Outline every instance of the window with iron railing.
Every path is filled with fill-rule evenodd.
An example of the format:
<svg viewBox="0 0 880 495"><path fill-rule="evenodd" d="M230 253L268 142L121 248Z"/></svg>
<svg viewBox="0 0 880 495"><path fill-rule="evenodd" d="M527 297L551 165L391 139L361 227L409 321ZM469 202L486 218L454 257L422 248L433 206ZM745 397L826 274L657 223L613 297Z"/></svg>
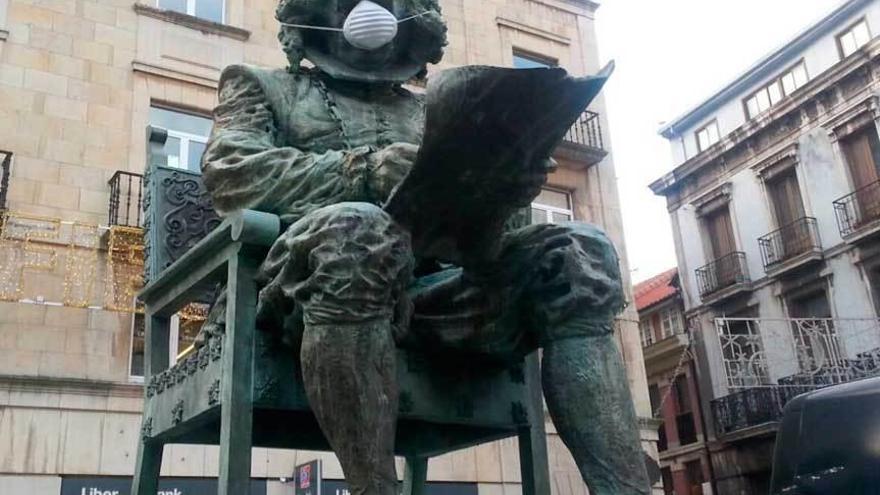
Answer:
<svg viewBox="0 0 880 495"><path fill-rule="evenodd" d="M764 265L767 270L779 266L785 262L808 252L821 249L820 245L817 219L810 217L803 217L777 230L758 239Z"/></svg>

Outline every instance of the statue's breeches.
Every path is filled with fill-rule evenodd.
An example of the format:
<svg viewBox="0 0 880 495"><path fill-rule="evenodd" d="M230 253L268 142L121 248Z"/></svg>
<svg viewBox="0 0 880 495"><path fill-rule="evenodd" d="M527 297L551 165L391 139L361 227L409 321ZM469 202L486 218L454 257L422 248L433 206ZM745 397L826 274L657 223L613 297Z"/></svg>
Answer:
<svg viewBox="0 0 880 495"><path fill-rule="evenodd" d="M400 345L455 350L513 359L549 342L574 337L603 335L612 332L611 323L624 302L617 257L611 242L598 228L580 223L530 226L505 234L500 259L472 271L452 266L419 278L412 278L413 260L408 234L378 207L364 203L342 203L314 211L293 225L277 240L259 271L258 282L261 287L258 316L262 329L284 329L287 341L299 340L305 324L349 324L392 319ZM214 307L209 327L222 331L223 300Z"/></svg>
<svg viewBox="0 0 880 495"><path fill-rule="evenodd" d="M624 299L617 256L612 243L600 230L588 224L571 222L562 224L547 224L530 226L505 234L501 255L497 261L476 271L453 268L416 280L408 289L414 308L408 345L439 346L504 358L517 357L549 342L574 337L605 335L613 331L611 323L623 304Z"/></svg>
<svg viewBox="0 0 880 495"><path fill-rule="evenodd" d="M412 274L412 258L409 237L382 209L367 203L341 203L314 211L289 227L275 243L259 271L258 282L263 287L260 293L258 315L261 322L287 323L288 330L297 330L302 323L290 320L292 314L307 325L352 324L393 318L397 304Z"/></svg>

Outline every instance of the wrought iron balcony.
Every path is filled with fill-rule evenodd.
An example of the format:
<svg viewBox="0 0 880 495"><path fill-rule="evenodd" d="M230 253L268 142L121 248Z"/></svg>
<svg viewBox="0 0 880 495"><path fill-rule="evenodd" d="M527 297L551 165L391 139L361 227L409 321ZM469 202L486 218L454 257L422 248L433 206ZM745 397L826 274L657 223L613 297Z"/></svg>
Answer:
<svg viewBox="0 0 880 495"><path fill-rule="evenodd" d="M604 144L600 115L592 111L585 111L568 131L556 151L555 155L574 163L589 166L599 162L607 155Z"/></svg>
<svg viewBox="0 0 880 495"><path fill-rule="evenodd" d="M143 175L118 170L109 181L111 191L109 205L108 222L110 226L118 226L139 228L143 227L143 218L142 211L143 203L144 179Z"/></svg>
<svg viewBox="0 0 880 495"><path fill-rule="evenodd" d="M11 171L11 167L13 154L12 152L4 151L0 150L0 212L5 211L7 207L7 196Z"/></svg>
<svg viewBox="0 0 880 495"><path fill-rule="evenodd" d="M778 421L785 405L797 395L826 387L880 375L880 348L873 348L867 343L874 342L880 328L880 319L785 319L717 318L715 324L721 348L721 368L724 372L727 387L735 392L712 401L712 410L719 435ZM771 352L765 352L765 343L771 346Z"/></svg>
<svg viewBox="0 0 880 495"><path fill-rule="evenodd" d="M565 142L588 147L604 150L604 143L602 133L601 123L598 113L589 110L584 112L578 120L564 137Z"/></svg>
<svg viewBox="0 0 880 495"><path fill-rule="evenodd" d="M821 247L818 232L817 219L810 217L804 217L771 233L758 239L765 269L769 270L778 268L786 262L805 254L815 252L821 253Z"/></svg>
<svg viewBox="0 0 880 495"><path fill-rule="evenodd" d="M880 220L880 180L861 188L833 202L840 232L842 237L847 238L852 237L865 227Z"/></svg>
<svg viewBox="0 0 880 495"><path fill-rule="evenodd" d="M714 261L696 270L696 274L700 295L704 298L726 288L740 284L745 284L750 282L747 268L745 252L733 252Z"/></svg>

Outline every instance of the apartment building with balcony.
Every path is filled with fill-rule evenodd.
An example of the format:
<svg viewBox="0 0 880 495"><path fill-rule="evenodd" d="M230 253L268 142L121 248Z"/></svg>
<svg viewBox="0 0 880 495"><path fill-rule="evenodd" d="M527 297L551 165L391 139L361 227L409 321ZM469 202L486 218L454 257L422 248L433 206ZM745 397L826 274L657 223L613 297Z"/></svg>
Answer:
<svg viewBox="0 0 880 495"><path fill-rule="evenodd" d="M658 430L658 451L664 494L675 495L711 494L711 469L705 425L700 407L699 382L682 300L678 270L674 268L634 285L634 299L640 322L640 329L652 411Z"/></svg>
<svg viewBox="0 0 880 495"><path fill-rule="evenodd" d="M766 493L776 424L785 402L807 390L876 374L880 329L877 318L880 264L880 212L875 191L880 190L880 141L878 137L880 66L880 1L848 0L761 60L712 96L663 127L660 133L670 142L675 169L651 184L652 191L666 198L674 232L683 304L690 324L717 493Z"/></svg>
<svg viewBox="0 0 880 495"><path fill-rule="evenodd" d="M127 491L139 433L143 391L143 322L134 296L143 284L144 177L147 149L146 126L153 125L168 130L168 165L180 169L181 179L197 173L209 130L222 68L235 62L282 68L287 62L277 41L276 0L58 0L54 1L0 0L0 151L0 230L0 492L42 495ZM525 67L557 64L580 76L599 71L595 31L597 3L587 0L492 0L484 2L442 0L450 41L444 63L430 71L467 64ZM574 219L600 224L620 248L623 273L628 274L616 182L603 101L600 97L569 133L555 154L560 166L531 210L535 222L556 222ZM431 460L429 479L461 494L504 493L519 489L519 458L513 439ZM217 474L217 450L206 446L167 446L163 471L167 489L191 494L210 493ZM293 493L278 479L291 476L294 465L322 457L327 479L341 480L342 472L332 456L320 453L256 449L253 458L254 493ZM648 427L650 410L635 312L632 308L619 318L619 335L639 416L645 418L645 449L655 455L656 431ZM586 493L573 462L548 424L553 493L565 495ZM174 319L171 362L192 343L204 314L194 308ZM203 218L187 218L180 235L162 241L183 249L206 225Z"/></svg>

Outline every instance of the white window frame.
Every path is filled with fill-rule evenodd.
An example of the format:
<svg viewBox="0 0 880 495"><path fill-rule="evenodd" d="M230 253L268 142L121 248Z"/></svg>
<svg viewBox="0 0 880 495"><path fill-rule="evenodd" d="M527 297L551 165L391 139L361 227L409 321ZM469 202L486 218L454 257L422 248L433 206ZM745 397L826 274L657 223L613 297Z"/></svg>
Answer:
<svg viewBox="0 0 880 495"><path fill-rule="evenodd" d="M848 57L870 42L873 38L871 32L871 30L866 18L862 18L862 19L853 24L840 34L838 34L836 38L841 57L844 58ZM856 29L863 25L867 34L867 38L861 41L856 39ZM844 38L852 37L853 48L848 51L844 44Z"/></svg>
<svg viewBox="0 0 880 495"><path fill-rule="evenodd" d="M210 19L206 19L196 16L196 3L200 0L186 0L186 10L185 14L212 22ZM221 0L221 18L218 22L222 24L226 24L227 4L227 0ZM162 0L155 0L155 4L157 8L164 8L161 5Z"/></svg>
<svg viewBox="0 0 880 495"><path fill-rule="evenodd" d="M180 318L178 314L174 314L170 319L169 338L169 366L174 366L178 361L178 355L180 324ZM145 318L146 315L134 312L132 316L130 328L130 339L128 363L128 379L130 383L142 384L146 382L144 375L137 375L133 374L132 365L133 351L135 335L136 321L138 317ZM147 366L145 352L144 374ZM145 340L144 345L147 345L145 333ZM146 327L146 320L144 324Z"/></svg>
<svg viewBox="0 0 880 495"><path fill-rule="evenodd" d="M649 318L639 322L639 327L643 349L655 343L655 337L653 331L653 326Z"/></svg>
<svg viewBox="0 0 880 495"><path fill-rule="evenodd" d="M753 93L743 100L743 104L747 119L752 119L765 112L809 82L809 75L806 68L805 62L801 60L770 82ZM786 88L786 82L790 82L791 89ZM802 74L803 77L801 81L797 76Z"/></svg>
<svg viewBox="0 0 880 495"><path fill-rule="evenodd" d="M696 131L695 134L698 151L702 152L716 144L720 141L720 133L717 120L714 120ZM706 143L704 146L702 136L704 132L706 136ZM714 130L714 141L711 130Z"/></svg>
<svg viewBox="0 0 880 495"><path fill-rule="evenodd" d="M683 332L683 323L680 312L675 308L670 308L662 311L660 316L661 324L661 335L663 339L669 338L675 335Z"/></svg>
<svg viewBox="0 0 880 495"><path fill-rule="evenodd" d="M171 129L167 129L168 137L179 139L180 143L180 149L179 160L177 166L168 164L169 167L185 170L192 170L189 165L189 147L191 142L194 142L207 145L208 137L201 136L178 131ZM195 164L197 169L200 164Z"/></svg>
<svg viewBox="0 0 880 495"><path fill-rule="evenodd" d="M538 210L546 213L547 223L551 224L556 223L553 218L553 214L561 214L569 216L567 221L574 221L573 200L571 192L563 190L548 188L543 188L545 190L560 194L564 194L566 197L569 205L568 209L551 206L536 202L532 203L531 208L534 210Z"/></svg>

